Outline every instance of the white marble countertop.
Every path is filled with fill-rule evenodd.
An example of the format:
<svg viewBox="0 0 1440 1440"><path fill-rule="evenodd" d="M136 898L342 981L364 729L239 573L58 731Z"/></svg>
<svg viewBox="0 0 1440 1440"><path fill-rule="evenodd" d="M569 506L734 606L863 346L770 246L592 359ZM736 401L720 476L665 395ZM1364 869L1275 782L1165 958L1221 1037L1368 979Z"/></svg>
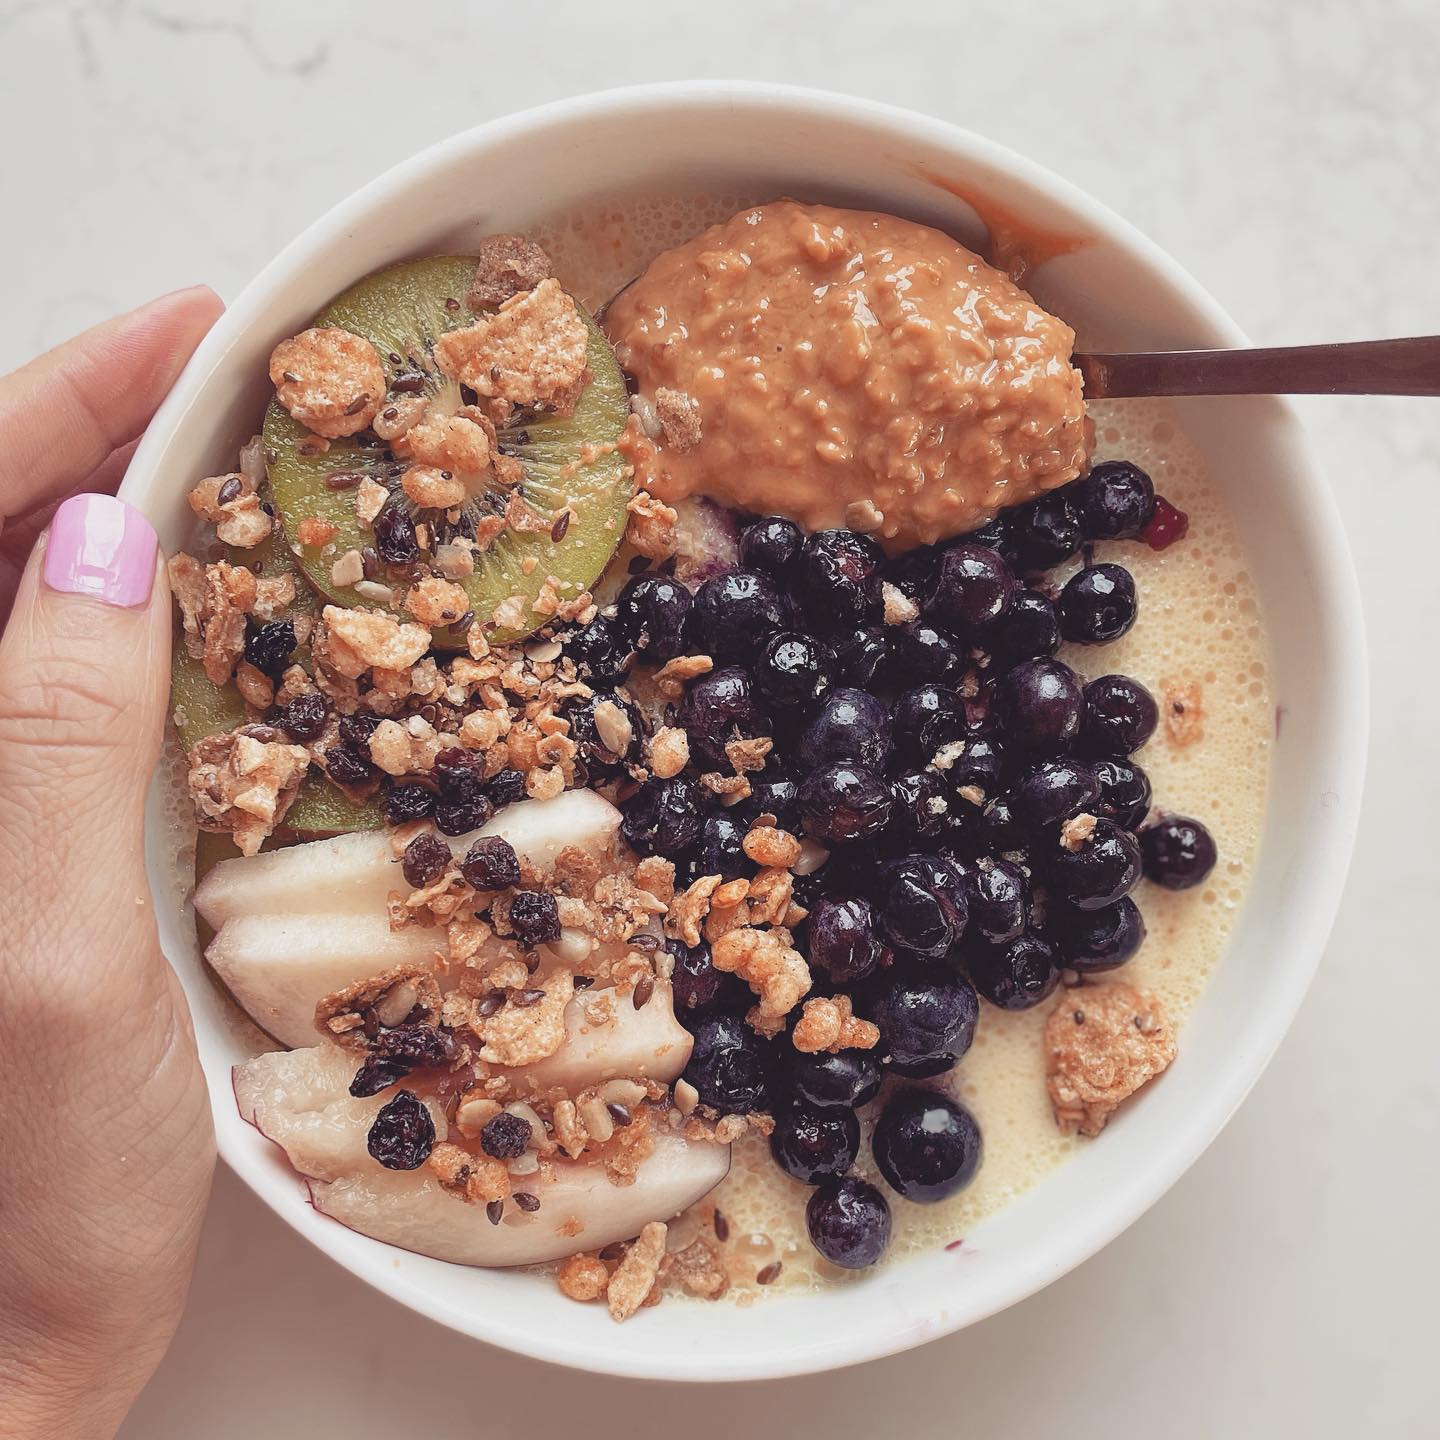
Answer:
<svg viewBox="0 0 1440 1440"><path fill-rule="evenodd" d="M165 289L205 279L230 295L310 218L375 172L444 134L537 101L623 83L697 76L779 79L850 91L922 109L986 132L1079 181L1180 257L1262 344L1440 331L1435 160L1440 121L1434 74L1440 19L1434 0L1304 0L1057 4L1020 0L987 9L950 0L735 0L715 11L668 0L383 5L371 0L0 0L5 244L0 370L98 317ZM1104 1436L1160 1429L1171 1437L1434 1433L1434 1195L1440 1184L1440 1073L1433 1039L1440 984L1431 920L1440 766L1425 760L1440 710L1433 567L1440 530L1440 401L1314 400L1303 406L1350 526L1367 603L1374 681L1374 746L1358 859L1319 979L1279 1056L1224 1136L1158 1206L1091 1263L1010 1313L914 1353L824 1378L735 1388L723 1397L562 1373L480 1347L399 1310L309 1250L227 1174L219 1177L190 1307L174 1348L122 1433L131 1440L220 1440L313 1433L453 1436L581 1426L597 1437L657 1432L672 1419L697 1440L746 1427L750 1434Z"/></svg>

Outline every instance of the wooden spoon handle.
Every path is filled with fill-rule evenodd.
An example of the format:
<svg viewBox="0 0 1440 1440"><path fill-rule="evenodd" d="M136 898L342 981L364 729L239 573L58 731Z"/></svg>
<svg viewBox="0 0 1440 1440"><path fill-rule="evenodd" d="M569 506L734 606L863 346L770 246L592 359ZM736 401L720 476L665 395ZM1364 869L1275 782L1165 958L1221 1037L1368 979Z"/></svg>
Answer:
<svg viewBox="0 0 1440 1440"><path fill-rule="evenodd" d="M1440 335L1397 339L1287 347L1075 355L1074 362L1084 376L1087 399L1153 396L1253 394L1374 394L1429 396L1440 395Z"/></svg>

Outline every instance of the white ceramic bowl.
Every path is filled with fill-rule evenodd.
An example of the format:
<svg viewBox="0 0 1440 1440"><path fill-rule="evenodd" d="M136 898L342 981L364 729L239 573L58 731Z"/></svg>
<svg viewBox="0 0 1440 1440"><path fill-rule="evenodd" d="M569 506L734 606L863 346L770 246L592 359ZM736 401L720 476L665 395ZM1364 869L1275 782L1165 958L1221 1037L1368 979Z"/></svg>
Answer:
<svg viewBox="0 0 1440 1440"><path fill-rule="evenodd" d="M1214 1138L1259 1075L1289 1025L1314 970L1338 903L1359 807L1366 726L1366 682L1358 591L1340 522L1290 409L1277 399L1191 401L1180 416L1234 509L1269 624L1275 694L1287 718L1276 745L1264 841L1249 900L1213 982L1185 1028L1183 1048L1166 1081L1049 1179L980 1227L963 1271L947 1253L919 1256L827 1293L754 1305L667 1305L615 1328L602 1309L566 1302L549 1283L521 1274L463 1269L394 1249L347 1230L313 1210L279 1152L237 1115L229 1075L239 1052L226 1000L202 969L189 911L173 893L173 838L156 795L147 842L163 943L190 997L223 1157L283 1219L359 1277L435 1321L524 1354L601 1372L673 1379L755 1379L836 1367L904 1349L974 1322L1031 1294L1097 1251L1150 1206ZM980 241L976 213L926 175L948 177L1041 226L1088 238L1084 248L1046 264L1031 283L1091 347L1237 346L1247 341L1225 313L1172 259L1078 189L991 141L924 117L844 97L773 86L687 83L599 94L496 121L433 147L362 189L307 229L239 296L194 357L137 452L122 493L151 516L167 549L181 541L189 514L182 498L192 480L229 464L265 402L267 353L334 293L365 273L402 257L453 248L609 191L685 184L834 201L899 212Z"/></svg>

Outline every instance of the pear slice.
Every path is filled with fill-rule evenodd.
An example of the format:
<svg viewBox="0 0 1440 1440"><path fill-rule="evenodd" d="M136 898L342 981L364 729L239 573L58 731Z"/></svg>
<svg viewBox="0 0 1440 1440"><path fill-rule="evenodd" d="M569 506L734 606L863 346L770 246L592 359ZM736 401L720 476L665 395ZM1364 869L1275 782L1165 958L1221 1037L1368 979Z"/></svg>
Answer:
<svg viewBox="0 0 1440 1440"><path fill-rule="evenodd" d="M315 1207L349 1228L400 1248L462 1265L504 1267L542 1263L635 1236L651 1220L668 1220L705 1196L726 1177L730 1164L730 1146L688 1141L671 1132L656 1129L653 1152L639 1165L632 1184L613 1185L600 1164L555 1160L550 1178L525 1182L540 1204L533 1214L507 1203L501 1223L492 1225L483 1206L468 1204L446 1193L428 1172L359 1172L331 1181L311 1180L308 1187Z"/></svg>

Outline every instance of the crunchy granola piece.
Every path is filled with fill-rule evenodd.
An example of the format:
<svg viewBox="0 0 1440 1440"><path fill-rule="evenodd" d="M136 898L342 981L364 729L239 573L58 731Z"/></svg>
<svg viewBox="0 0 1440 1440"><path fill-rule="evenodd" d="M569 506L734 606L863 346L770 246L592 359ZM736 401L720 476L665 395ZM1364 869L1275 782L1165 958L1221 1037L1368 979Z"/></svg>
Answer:
<svg viewBox="0 0 1440 1440"><path fill-rule="evenodd" d="M358 523L364 528L371 528L376 518L384 508L390 497L389 489L367 475L360 482L355 493L355 510Z"/></svg>
<svg viewBox="0 0 1440 1440"><path fill-rule="evenodd" d="M414 964L401 964L326 995L316 1004L315 1025L321 1034L349 1048L365 1048L364 1027L369 1020L390 1028L415 1019L432 1024L440 1013L441 998L437 982L430 970Z"/></svg>
<svg viewBox="0 0 1440 1440"><path fill-rule="evenodd" d="M280 824L294 799L309 766L309 755L301 746L260 741L239 731L202 738L190 751L187 782L199 828L216 832L229 832L243 855L254 855L265 838Z"/></svg>
<svg viewBox="0 0 1440 1440"><path fill-rule="evenodd" d="M716 874L698 878L681 894L676 896L669 908L665 922L666 934L680 938L687 946L698 946L701 941L701 926L710 910L714 893L721 883L721 876Z"/></svg>
<svg viewBox="0 0 1440 1440"><path fill-rule="evenodd" d="M255 599L250 611L259 621L268 622L280 617L294 604L297 592L295 579L290 575L262 576L255 578Z"/></svg>
<svg viewBox="0 0 1440 1440"><path fill-rule="evenodd" d="M749 882L748 899L750 923L756 925L777 925L785 923L793 900L793 877L788 869L768 868L762 870Z"/></svg>
<svg viewBox="0 0 1440 1440"><path fill-rule="evenodd" d="M350 548L332 563L330 577L332 585L339 587L349 587L360 583L365 578L363 557L358 549Z"/></svg>
<svg viewBox="0 0 1440 1440"><path fill-rule="evenodd" d="M167 562L168 575L180 609L187 651L202 662L208 679L217 686L228 682L244 650L245 618L257 601L257 583L251 570L222 561L203 567L192 557L181 553Z"/></svg>
<svg viewBox="0 0 1440 1440"><path fill-rule="evenodd" d="M597 1299L605 1293L611 1275L606 1264L593 1254L582 1253L571 1256L559 1267L556 1277L559 1288L566 1297L579 1302L589 1302Z"/></svg>
<svg viewBox="0 0 1440 1440"><path fill-rule="evenodd" d="M497 310L468 327L448 332L436 340L433 353L442 372L475 390L478 395L515 404L564 410L572 405L585 375L588 333L572 299L552 277L526 292L510 297Z"/></svg>
<svg viewBox="0 0 1440 1440"><path fill-rule="evenodd" d="M316 513L301 519L296 527L295 534L297 541L306 548L322 548L333 540L339 533L338 528L334 523Z"/></svg>
<svg viewBox="0 0 1440 1440"><path fill-rule="evenodd" d="M523 1005L515 1003L515 999L485 1020L480 1058L490 1064L514 1067L531 1064L555 1054L567 1038L563 1012L574 993L573 976L563 971L552 975L539 986L541 997L533 1003Z"/></svg>
<svg viewBox="0 0 1440 1440"><path fill-rule="evenodd" d="M415 664L430 646L430 632L422 626L398 622L389 616L370 611L347 609L327 604L322 613L326 634L326 659L331 668L346 678L357 679L368 669L400 670Z"/></svg>
<svg viewBox="0 0 1440 1440"><path fill-rule="evenodd" d="M430 576L419 581L410 588L404 602L406 610L425 626L438 628L451 625L469 610L469 601L463 588L452 582Z"/></svg>
<svg viewBox="0 0 1440 1440"><path fill-rule="evenodd" d="M236 668L235 681L236 688L246 704L256 710L264 711L274 703L275 686L268 676L254 666L242 660Z"/></svg>
<svg viewBox="0 0 1440 1440"><path fill-rule="evenodd" d="M379 438L392 446L412 428L424 419L430 407L430 400L423 394L401 395L384 407L375 418L371 428Z"/></svg>
<svg viewBox="0 0 1440 1440"><path fill-rule="evenodd" d="M795 1049L804 1053L837 1052L843 1049L872 1049L879 1042L879 1031L876 1024L853 1016L851 997L842 994L831 998L813 998L805 1001L801 1017L793 1029L792 1038Z"/></svg>
<svg viewBox="0 0 1440 1440"><path fill-rule="evenodd" d="M463 504L467 497L466 485L454 473L427 465L417 464L409 467L404 473L401 483L405 495L418 507L445 510Z"/></svg>
<svg viewBox="0 0 1440 1440"><path fill-rule="evenodd" d="M494 309L516 295L533 289L554 274L553 264L544 249L535 242L519 235L501 233L485 237L479 244L476 270L465 302L473 312Z"/></svg>
<svg viewBox="0 0 1440 1440"><path fill-rule="evenodd" d="M760 866L787 869L798 861L801 852L799 840L793 835L772 825L756 825L743 837L742 846L745 855Z"/></svg>
<svg viewBox="0 0 1440 1440"><path fill-rule="evenodd" d="M748 797L751 793L750 781L743 775L725 775L718 772L705 772L700 777L700 785L702 789L716 796L724 806L733 805Z"/></svg>
<svg viewBox="0 0 1440 1440"><path fill-rule="evenodd" d="M1189 747L1203 739L1204 729L1203 690L1199 683L1194 681L1162 680L1160 711L1166 735L1170 743L1177 749Z"/></svg>
<svg viewBox="0 0 1440 1440"><path fill-rule="evenodd" d="M654 398L654 410L662 431L666 445L672 450L682 454L698 445L702 434L699 402L685 392L660 386L656 391Z"/></svg>
<svg viewBox="0 0 1440 1440"><path fill-rule="evenodd" d="M435 551L435 567L445 579L458 580L473 574L475 569L474 555L475 551L474 543L463 537L438 546Z"/></svg>
<svg viewBox="0 0 1440 1440"><path fill-rule="evenodd" d="M506 598L496 605L491 616L497 628L507 630L522 630L526 628L527 612L527 597L523 594L517 593Z"/></svg>
<svg viewBox="0 0 1440 1440"><path fill-rule="evenodd" d="M413 461L416 465L474 480L489 471L494 450L494 426L487 416L474 407L467 406L449 415L427 416L422 422L413 426L394 445L396 454ZM470 483L460 483L461 499L470 491Z"/></svg>
<svg viewBox="0 0 1440 1440"><path fill-rule="evenodd" d="M265 511L250 479L241 472L203 479L187 497L193 511L215 525L217 537L221 543L241 548L252 548L268 538L273 528L273 518Z"/></svg>
<svg viewBox="0 0 1440 1440"><path fill-rule="evenodd" d="M167 572L172 592L181 612L182 624L189 652L197 658L200 652L200 641L206 596L205 566L193 556L182 552L167 560Z"/></svg>
<svg viewBox="0 0 1440 1440"><path fill-rule="evenodd" d="M712 959L717 969L738 974L759 998L758 1010L765 1018L777 1018L788 1014L811 988L811 976L803 956L784 941L775 930L761 930L747 927L734 930L718 939L712 947Z"/></svg>
<svg viewBox="0 0 1440 1440"><path fill-rule="evenodd" d="M594 705L593 720L597 736L602 745L615 757L622 758L628 754L634 738L634 729L626 710L612 699L602 699Z"/></svg>
<svg viewBox="0 0 1440 1440"><path fill-rule="evenodd" d="M486 1155L474 1155L457 1145L443 1142L434 1146L426 1163L443 1189L469 1203L486 1204L507 1199L511 1192L510 1176L504 1164Z"/></svg>
<svg viewBox="0 0 1440 1440"><path fill-rule="evenodd" d="M525 787L527 795L530 799L543 800L554 799L562 793L565 787L565 779L563 771L558 766L533 768L526 776Z"/></svg>
<svg viewBox="0 0 1440 1440"><path fill-rule="evenodd" d="M920 613L919 606L899 588L885 581L882 585L883 607L883 622L888 625L908 623L917 619Z"/></svg>
<svg viewBox="0 0 1440 1440"><path fill-rule="evenodd" d="M669 1255L665 1269L667 1275L676 1279L687 1293L693 1296L713 1300L721 1298L727 1291L730 1283L728 1273L717 1251L705 1240L697 1238L691 1244Z"/></svg>
<svg viewBox="0 0 1440 1440"><path fill-rule="evenodd" d="M462 1135L472 1139L477 1138L487 1122L500 1112L502 1107L498 1101L477 1091L468 1091L460 1097L455 1114L455 1125Z"/></svg>
<svg viewBox="0 0 1440 1440"><path fill-rule="evenodd" d="M280 403L296 421L314 433L332 439L355 434L369 426L379 412L388 384L379 354L371 342L339 327L312 328L275 346L268 369Z"/></svg>
<svg viewBox="0 0 1440 1440"><path fill-rule="evenodd" d="M773 740L767 736L732 740L726 743L724 748L727 759L737 775L757 773L763 769L773 748Z"/></svg>
<svg viewBox="0 0 1440 1440"><path fill-rule="evenodd" d="M677 510L661 501L649 491L640 489L627 505L628 516L625 539L634 550L652 560L665 560L676 551Z"/></svg>
<svg viewBox="0 0 1440 1440"><path fill-rule="evenodd" d="M1087 812L1082 812L1066 820L1060 827L1059 842L1062 848L1071 853L1078 852L1093 836L1097 823L1096 816Z"/></svg>
<svg viewBox="0 0 1440 1440"><path fill-rule="evenodd" d="M667 779L679 774L689 762L688 736L681 727L661 726L653 735L648 745L647 760L652 773L658 778Z"/></svg>
<svg viewBox="0 0 1440 1440"><path fill-rule="evenodd" d="M632 1244L609 1280L606 1295L610 1315L616 1322L623 1322L636 1312L650 1294L665 1256L665 1242L667 1227L664 1223L651 1221L644 1226L639 1236Z"/></svg>
<svg viewBox="0 0 1440 1440"><path fill-rule="evenodd" d="M370 758L377 767L391 776L423 773L433 768L435 757L444 749L449 748L448 737L442 736L418 713L400 721L388 718L381 721L369 737Z"/></svg>
<svg viewBox="0 0 1440 1440"><path fill-rule="evenodd" d="M1154 994L1114 981L1067 991L1047 1019L1044 1032L1047 1084L1057 1125L1065 1134L1097 1135L1120 1103L1168 1067L1178 1053L1173 1030Z"/></svg>
<svg viewBox="0 0 1440 1440"><path fill-rule="evenodd" d="M649 856L639 861L635 869L634 878L637 888L649 894L667 907L675 895L675 863L658 856Z"/></svg>
<svg viewBox="0 0 1440 1440"><path fill-rule="evenodd" d="M704 655L689 655L673 658L654 673L653 680L657 688L666 698L678 700L683 697L685 683L714 669L714 663L711 657Z"/></svg>

